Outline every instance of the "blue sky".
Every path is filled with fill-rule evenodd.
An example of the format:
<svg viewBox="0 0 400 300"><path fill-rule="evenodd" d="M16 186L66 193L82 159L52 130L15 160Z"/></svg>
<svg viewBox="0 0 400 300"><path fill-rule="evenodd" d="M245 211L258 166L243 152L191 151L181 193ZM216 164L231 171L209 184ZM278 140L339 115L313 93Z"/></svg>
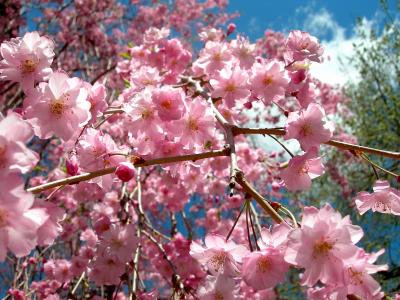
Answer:
<svg viewBox="0 0 400 300"><path fill-rule="evenodd" d="M354 53L352 44L361 41L355 30L356 20L358 16L364 19L363 25L367 28L380 26L383 22L383 14L380 8L379 0L333 0L327 1L305 0L282 0L278 1L264 0L230 0L228 8L230 12L238 12L242 15L235 20L238 32L248 36L253 41L262 36L266 28L287 33L291 30L296 29L307 31L319 38L325 49L325 62L321 64L314 64L311 69L314 76L325 82L336 84L343 84L347 81L358 79L355 69L345 62ZM395 0L389 0L389 6L394 13L395 10Z"/></svg>
<svg viewBox="0 0 400 300"><path fill-rule="evenodd" d="M357 17L365 17L368 19L375 19L380 7L378 0L334 0L326 1L304 0L282 0L278 1L264 0L230 0L228 8L230 12L238 11L241 15L235 22L240 30L248 35L253 39L263 34L265 28L270 28L281 31L287 31L291 29L307 29L306 23L307 19L310 15L317 14L322 11L328 11L337 23L337 24L346 29L347 36L351 35ZM326 38L326 35L322 32L318 38ZM394 8L394 1L390 0L390 6Z"/></svg>

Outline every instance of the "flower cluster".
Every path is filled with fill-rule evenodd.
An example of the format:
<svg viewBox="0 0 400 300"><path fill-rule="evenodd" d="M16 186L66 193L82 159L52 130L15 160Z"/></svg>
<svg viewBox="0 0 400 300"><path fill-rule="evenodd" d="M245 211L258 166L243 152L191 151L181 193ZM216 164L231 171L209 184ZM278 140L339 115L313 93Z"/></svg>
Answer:
<svg viewBox="0 0 400 300"><path fill-rule="evenodd" d="M294 30L287 36L267 31L263 40L253 44L243 36L234 36L235 24L230 24L226 31L211 27L201 28L199 36L204 44L196 54L185 41L169 37L174 30L206 9L224 6L224 1L177 1L177 9L169 14L167 6L139 7L136 25L154 22L154 27L126 30L136 43L124 48L117 63L90 83L50 66L55 58L53 41L35 32L1 43L0 79L18 83L23 91L22 104L0 121L0 261L5 261L7 256L21 258L21 267L27 283L39 299L56 299L73 296L77 291L83 297L123 299L126 292L139 299L166 297L168 288L172 288L174 298L227 299L273 299L276 295L275 287L284 282L290 268L304 269L299 279L310 299L344 299L351 295L367 299L381 299L383 292L371 274L388 269L386 265L373 265L384 250L371 254L356 245L364 235L362 229L352 224L348 216L344 218L328 204L319 209L307 206L303 208L302 219L299 223L284 204L263 199L264 194L278 202L286 191L302 191L310 188L314 179L324 174L326 168L319 154L321 144L333 144L334 127L329 114L334 113L341 98L311 76L308 65L322 62L323 49L316 38L305 32ZM377 181L372 194L364 192L357 194L355 203L361 215L369 210L400 215L400 193L386 181ZM284 137L284 143L273 137L285 151L268 152L250 146L253 142L241 134L260 130L243 126L253 120L258 124L283 122L284 127L263 129L258 132ZM93 44L104 43L104 48L95 50L103 54L117 51L100 29L93 29L88 20ZM92 15L88 7L108 9L108 1L75 1L74 5L83 15ZM278 223L272 226L259 217L250 196ZM21 274L8 295L18 298L29 297L18 288ZM296 140L300 147L293 153L284 146L285 140ZM98 80L110 71L116 82ZM65 32L66 47L77 38ZM194 13L189 17L178 16L187 10ZM235 222L230 219L242 207ZM204 246L199 242L205 229ZM37 272L46 276L36 280ZM47 18L53 19L49 8ZM285 150L291 157L287 162ZM240 217L244 210L247 218ZM170 27L160 26L170 22Z"/></svg>

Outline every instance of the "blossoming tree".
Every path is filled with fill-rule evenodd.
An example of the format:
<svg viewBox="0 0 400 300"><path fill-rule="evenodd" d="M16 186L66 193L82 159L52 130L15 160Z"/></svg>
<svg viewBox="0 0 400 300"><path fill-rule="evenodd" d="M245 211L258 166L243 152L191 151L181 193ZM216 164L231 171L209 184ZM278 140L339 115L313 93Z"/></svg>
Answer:
<svg viewBox="0 0 400 300"><path fill-rule="evenodd" d="M3 285L9 288L5 297L17 299L274 299L280 296L277 287L294 278L309 299L380 299L386 295L372 275L389 267L375 263L385 250L370 254L356 244L363 238L363 230L327 203L320 207L304 206L301 202L288 200L286 191L296 192L312 189L312 181L325 173L323 152L327 146L365 159L378 171L394 177L399 176L373 163L367 155L376 155L399 161L400 153L357 145L332 121L341 108L341 94L311 77L309 64L323 62L323 48L314 36L298 30L291 31L287 37L270 31L253 45L246 37L235 33L235 26L220 27L229 17L219 13L202 19L202 12L227 3L215 2L176 1L171 7L165 4L150 6L134 1L138 13L131 19L121 3L109 1L77 1L59 6L44 5L44 27L1 42L0 80L4 81L2 102L4 115L0 123L0 258L4 265ZM378 180L370 193L361 191L355 196L356 209L363 215L368 209L378 213L400 214L400 192L387 180ZM114 26L125 17L129 26L111 33L98 22L103 18ZM255 147L254 135L271 136L271 143L264 147ZM190 22L194 22L201 44L196 51L189 42L198 36L191 31ZM50 34L60 27L55 39L41 33L45 27ZM86 24L93 32L76 35ZM296 143L294 152L287 147L287 140Z"/></svg>

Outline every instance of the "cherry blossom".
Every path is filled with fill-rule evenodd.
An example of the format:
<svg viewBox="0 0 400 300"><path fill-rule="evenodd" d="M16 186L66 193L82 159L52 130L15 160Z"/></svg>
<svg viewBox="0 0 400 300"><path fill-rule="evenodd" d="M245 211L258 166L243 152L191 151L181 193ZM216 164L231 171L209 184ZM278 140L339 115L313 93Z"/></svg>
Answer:
<svg viewBox="0 0 400 300"><path fill-rule="evenodd" d="M3 59L0 63L0 80L9 80L21 83L22 88L26 91L33 89L35 83L46 80L52 72L50 66L54 57L54 42L45 36L40 36L38 32L27 32L23 38L17 38L4 42L0 46L0 52Z"/></svg>
<svg viewBox="0 0 400 300"><path fill-rule="evenodd" d="M205 282L199 289L197 294L200 299L209 300L219 299L224 300L233 300L238 299L237 295L235 292L235 283L233 279L229 277L222 275L218 275L217 277L209 276L206 277Z"/></svg>
<svg viewBox="0 0 400 300"><path fill-rule="evenodd" d="M305 269L302 279L302 283L309 286L314 285L318 280L326 284L344 283L344 278L343 271L345 267L345 262L356 254L358 249L355 245L361 238L363 233L361 228L351 224L348 217L342 218L339 213L334 211L330 205L328 203L319 210L314 207L304 207L303 216L301 223L301 228L293 230L288 236L287 248L285 252L285 260L294 265Z"/></svg>
<svg viewBox="0 0 400 300"><path fill-rule="evenodd" d="M324 51L323 49L319 44L318 40L314 37L309 34L309 33L298 30L295 30L290 32L286 42L286 46L288 50L287 54L285 58L288 62L299 61L306 59L317 62L321 62L321 57Z"/></svg>
<svg viewBox="0 0 400 300"><path fill-rule="evenodd" d="M248 79L246 72L242 72L244 71L237 67L232 70L225 69L221 70L216 78L210 80L210 83L213 88L212 97L221 97L228 108L231 108L235 106L235 101L242 100L246 99L250 94L247 83Z"/></svg>
<svg viewBox="0 0 400 300"><path fill-rule="evenodd" d="M2 174L0 176L7 176L8 172L19 173L17 172L26 173L38 162L38 155L24 145L30 141L33 136L33 130L29 123L21 119L21 117L14 113L10 113L7 117L0 121L0 169Z"/></svg>
<svg viewBox="0 0 400 300"><path fill-rule="evenodd" d="M400 215L400 192L390 186L389 182L382 180L377 180L373 187L373 193L363 192L358 193L355 199L355 203L360 214L362 215L370 209L374 212L387 213L396 215Z"/></svg>
<svg viewBox="0 0 400 300"><path fill-rule="evenodd" d="M312 103L308 105L307 110L302 110L298 112L290 112L287 121L285 139L297 139L304 151L307 151L313 147L319 147L321 143L329 141L333 134L333 123L324 121L325 113L322 107L316 104Z"/></svg>
<svg viewBox="0 0 400 300"><path fill-rule="evenodd" d="M231 241L226 242L224 237L217 235L207 235L205 239L205 248L196 242L192 242L190 249L190 254L202 264L206 264L209 271L212 275L222 274L229 276L235 276L239 274L239 264L241 263L243 255L248 252L247 248L242 245L238 245Z"/></svg>
<svg viewBox="0 0 400 300"><path fill-rule="evenodd" d="M249 81L252 92L263 101L265 105L269 105L273 101L278 101L284 98L285 94L285 89L289 83L289 79L282 62L272 60L262 63L255 63L252 68L252 74Z"/></svg>
<svg viewBox="0 0 400 300"><path fill-rule="evenodd" d="M311 180L320 176L324 173L324 167L320 157L316 157L317 148L310 148L312 149L300 156L295 156L290 160L288 165L285 169L281 170L279 174L283 181L286 188L291 191L304 190L311 188Z"/></svg>
<svg viewBox="0 0 400 300"><path fill-rule="evenodd" d="M32 195L23 191L22 181L18 176L14 174L0 180L0 190L4 191L0 197L0 261L4 261L6 257L8 248L15 256L20 257L28 255L33 248L37 245L38 235L38 230L46 221L49 217L44 209L36 208L32 208L34 199Z"/></svg>
<svg viewBox="0 0 400 300"><path fill-rule="evenodd" d="M37 89L33 91L25 104L26 110L25 117L32 125L36 134L41 138L48 138L55 134L63 140L67 141L72 138L75 132L84 126L91 119L90 110L91 104L87 99L88 93L82 86L78 78L69 78L65 73L59 72L53 72L49 78L49 83L41 83Z"/></svg>
<svg viewBox="0 0 400 300"><path fill-rule="evenodd" d="M178 120L181 118L185 111L184 101L183 100L185 97L184 93L179 89L165 88L161 88L161 89L153 91L152 95L152 99L156 107L158 115L162 121L167 121Z"/></svg>

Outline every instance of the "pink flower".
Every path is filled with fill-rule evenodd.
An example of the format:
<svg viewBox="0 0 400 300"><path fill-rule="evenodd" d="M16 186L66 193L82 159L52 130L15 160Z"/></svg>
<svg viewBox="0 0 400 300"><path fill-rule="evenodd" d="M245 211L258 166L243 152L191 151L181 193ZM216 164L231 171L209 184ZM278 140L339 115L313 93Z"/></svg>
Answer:
<svg viewBox="0 0 400 300"><path fill-rule="evenodd" d="M88 276L92 280L98 285L113 285L113 284L117 285L120 281L120 276L124 273L126 268L125 263L121 263L116 254L110 254L105 256L97 256L96 259L91 262Z"/></svg>
<svg viewBox="0 0 400 300"><path fill-rule="evenodd" d="M364 299L381 299L382 297L381 288L378 282L370 275L377 272L389 270L387 265L373 265L377 258L384 253L384 249L372 254L365 253L364 249L359 249L356 256L347 261L347 265L344 273L345 279L345 284L347 288L349 294L353 294L358 296Z"/></svg>
<svg viewBox="0 0 400 300"><path fill-rule="evenodd" d="M219 235L210 234L205 237L205 248L193 241L190 247L190 255L196 259L202 264L206 264L207 268L212 275L223 274L227 276L237 276L239 273L239 265L241 262L243 257L248 251L246 247L242 245L238 245L232 241L226 241L225 238Z"/></svg>
<svg viewBox="0 0 400 300"><path fill-rule="evenodd" d="M236 296L235 287L235 281L231 277L223 276L225 275L220 275L216 277L208 275L205 279L204 285L200 286L197 293L199 299L206 300L214 300L218 299L225 300L234 300L239 298Z"/></svg>
<svg viewBox="0 0 400 300"><path fill-rule="evenodd" d="M117 167L115 173L116 175L121 181L126 182L127 182L132 179L135 175L135 167L129 162L121 162Z"/></svg>
<svg viewBox="0 0 400 300"><path fill-rule="evenodd" d="M307 151L313 147L319 147L321 143L329 141L333 134L333 124L330 122L326 122L322 119L326 116L323 108L319 105L312 103L308 105L307 110L302 110L299 112L290 112L287 120L285 140L294 138L298 140L303 150Z"/></svg>
<svg viewBox="0 0 400 300"><path fill-rule="evenodd" d="M36 32L27 32L23 38L17 38L4 42L0 46L0 52L3 59L0 63L0 80L8 80L21 83L23 90L26 91L33 89L35 82L45 81L52 71L50 67L54 56L54 45L52 41L46 37L40 35Z"/></svg>
<svg viewBox="0 0 400 300"><path fill-rule="evenodd" d="M284 260L284 255L286 247L286 242L287 236L290 231L290 227L283 223L273 227L272 232L267 229L263 229L258 244L261 250L259 251L252 252L243 257L242 276L246 284L257 290L262 290L270 288L283 281L290 265Z"/></svg>
<svg viewBox="0 0 400 300"><path fill-rule="evenodd" d="M147 66L141 66L140 69L136 70L135 72L131 72L130 77L130 82L132 83L132 87L136 90L141 90L143 89L147 86L154 86L158 85L161 81L161 77L160 77L158 69L156 68L151 67Z"/></svg>
<svg viewBox="0 0 400 300"><path fill-rule="evenodd" d="M320 176L324 173L324 167L321 161L321 157L315 157L317 153L316 147L311 149L303 155L293 157L289 162L288 166L282 170L281 170L279 174L283 181L287 189L291 191L304 190L308 190L311 186L311 180Z"/></svg>
<svg viewBox="0 0 400 300"><path fill-rule="evenodd" d="M80 168L84 171L93 171L118 165L121 162L125 161L125 155L119 155L124 154L123 150L119 149L113 140L110 136L92 128L89 128L79 141L77 147L77 156ZM95 178L90 181L99 184L99 186L105 188L110 187L113 181L113 177L111 174L103 176Z"/></svg>
<svg viewBox="0 0 400 300"><path fill-rule="evenodd" d="M387 213L396 215L400 215L400 192L392 187L391 189L389 182L383 180L379 180L375 182L373 189L375 191L371 194L367 192L361 192L356 195L355 202L358 210L361 215L370 209L374 212Z"/></svg>
<svg viewBox="0 0 400 300"><path fill-rule="evenodd" d="M10 113L7 117L0 121L0 166L1 176L6 176L11 172L20 172L25 173L35 166L38 160L38 155L34 152L26 147L25 145L33 136L33 130L29 123L21 119L20 116L14 113Z"/></svg>
<svg viewBox="0 0 400 300"><path fill-rule="evenodd" d="M242 275L243 279L248 285L257 290L261 290L270 288L283 281L290 265L284 261L283 254L279 250L272 248L267 248L264 250L252 252L243 257Z"/></svg>
<svg viewBox="0 0 400 300"><path fill-rule="evenodd" d="M102 84L101 84L97 82L92 86L90 86L89 91L88 100L90 103L90 112L92 117L92 121L96 121L96 118L101 116L108 106L107 102L106 101L106 87Z"/></svg>
<svg viewBox="0 0 400 300"><path fill-rule="evenodd" d="M251 68L255 60L255 44L250 44L248 40L240 36L237 37L237 38L231 41L231 45L232 53L233 54L235 59L239 62L240 67L246 69L246 70Z"/></svg>
<svg viewBox="0 0 400 300"><path fill-rule="evenodd" d="M229 63L232 58L232 56L227 44L220 42L208 41L205 46L201 51L198 60L193 64L198 68L202 69L205 74L209 75L213 74L222 69Z"/></svg>
<svg viewBox="0 0 400 300"><path fill-rule="evenodd" d="M42 138L48 138L55 134L63 140L67 141L73 137L76 132L86 124L91 119L90 108L91 104L87 99L87 92L78 78L70 78L64 73L60 72L56 72L50 75L49 83L41 83L38 88L34 90L26 102L26 112L25 117L33 126L36 135Z"/></svg>
<svg viewBox="0 0 400 300"><path fill-rule="evenodd" d="M301 223L301 228L294 229L288 236L287 248L285 252L285 260L289 263L305 269L302 279L302 283L309 286L313 286L318 280L326 284L339 284L344 282L344 270L346 261L356 254L358 249L354 244L360 240L363 234L362 229L358 226L352 225L348 217L342 218L339 213L334 211L331 205L327 204L319 210L314 207L305 207Z"/></svg>
<svg viewBox="0 0 400 300"><path fill-rule="evenodd" d="M287 86L289 82L289 78L285 69L283 63L275 60L272 60L267 62L261 63L255 63L252 68L252 75L250 79L250 87L255 95L263 101L265 105L269 105L273 101L277 101L283 99L285 96L285 91Z"/></svg>
<svg viewBox="0 0 400 300"><path fill-rule="evenodd" d="M186 149L190 149L194 147L202 149L206 144L209 141L213 140L215 129L215 118L211 110L208 105L198 98L195 98L189 105L183 118L175 122L168 127L170 131L180 137L180 143L183 144Z"/></svg>
<svg viewBox="0 0 400 300"><path fill-rule="evenodd" d="M123 109L129 117L129 121L128 126L135 134L140 133L145 133L147 138L151 137L156 136L158 137L161 131L161 121L158 115L156 107L152 99L152 89L147 88L136 94L129 103L125 104Z"/></svg>
<svg viewBox="0 0 400 300"><path fill-rule="evenodd" d="M49 217L38 229L37 234L38 237L37 242L39 246L44 246L51 245L61 232L62 228L58 222L62 219L65 213L63 209L54 204L50 202L36 200L33 208L38 208L44 210Z"/></svg>
<svg viewBox="0 0 400 300"><path fill-rule="evenodd" d="M317 39L309 34L309 33L298 30L295 30L290 32L286 42L286 49L285 58L288 63L292 63L294 61L301 61L307 59L317 62L321 62L321 57L324 51L324 50L320 45Z"/></svg>
<svg viewBox="0 0 400 300"><path fill-rule="evenodd" d="M125 226L116 225L112 225L110 229L108 230L102 235L98 251L102 253L108 253L116 256L121 263L128 262L132 257L136 249L138 242L138 238L134 235L136 235L136 230L134 224L130 224Z"/></svg>
<svg viewBox="0 0 400 300"><path fill-rule="evenodd" d="M92 128L88 128L85 133L81 138L78 143L77 150L77 156L79 163L79 165L83 171L93 171L112 166L116 166L120 162L125 161L125 155L115 155L118 154L123 154L109 134L104 134L100 131L96 130Z"/></svg>
<svg viewBox="0 0 400 300"><path fill-rule="evenodd" d="M180 89L169 87L162 87L162 88L154 90L152 95L152 99L156 107L159 118L163 121L167 121L167 122L180 119L185 112L185 108L183 100L184 100L185 96L184 92Z"/></svg>
<svg viewBox="0 0 400 300"><path fill-rule="evenodd" d="M47 221L48 217L44 209L38 208L31 208L33 203L33 195L24 191L21 178L14 174L11 174L0 180L0 191L2 191L0 197L0 261L4 261L7 253L8 248L12 253L18 257L27 256L37 244L38 237L37 232L40 227Z"/></svg>
<svg viewBox="0 0 400 300"><path fill-rule="evenodd" d="M216 79L211 79L210 83L213 89L211 96L214 97L222 97L222 99L228 108L234 107L238 100L244 100L250 95L250 91L247 85L248 77L247 72L243 70L238 67L236 67L231 70L229 69L224 69L220 71Z"/></svg>

